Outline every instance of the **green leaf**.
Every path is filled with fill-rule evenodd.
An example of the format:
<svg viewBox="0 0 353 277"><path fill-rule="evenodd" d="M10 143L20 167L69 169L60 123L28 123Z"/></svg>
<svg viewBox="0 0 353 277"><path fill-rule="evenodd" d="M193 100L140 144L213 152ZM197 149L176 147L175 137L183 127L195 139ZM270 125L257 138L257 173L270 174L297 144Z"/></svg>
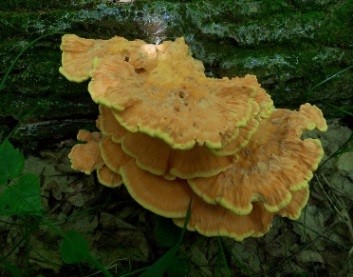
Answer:
<svg viewBox="0 0 353 277"><path fill-rule="evenodd" d="M24 165L24 161L25 161L23 156L18 149L15 149L8 140L6 140L0 144L0 185L6 183L8 179L13 179L19 176L21 173L23 169Z"/></svg>
<svg viewBox="0 0 353 277"><path fill-rule="evenodd" d="M90 255L89 254L89 248L87 240L79 233L75 231L71 230L64 234L64 236L60 249L60 254L62 259L64 263L69 264L73 264L81 262L85 262L89 260Z"/></svg>
<svg viewBox="0 0 353 277"><path fill-rule="evenodd" d="M0 195L0 215L4 214L7 215L16 215L25 214L40 215L41 211L41 207L40 186L38 176L31 174L24 174L15 180L15 184L7 186L4 190Z"/></svg>
<svg viewBox="0 0 353 277"><path fill-rule="evenodd" d="M182 230L174 224L173 223L171 219L164 218L158 216L156 221L156 225L154 229L154 234L156 242L160 247L170 247L176 244L180 237Z"/></svg>

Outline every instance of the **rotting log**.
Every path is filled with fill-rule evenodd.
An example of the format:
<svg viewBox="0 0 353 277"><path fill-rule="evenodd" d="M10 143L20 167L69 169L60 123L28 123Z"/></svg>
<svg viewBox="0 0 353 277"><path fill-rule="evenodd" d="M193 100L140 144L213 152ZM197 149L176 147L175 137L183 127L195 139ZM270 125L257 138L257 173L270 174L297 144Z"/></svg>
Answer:
<svg viewBox="0 0 353 277"><path fill-rule="evenodd" d="M0 2L0 76L3 76L18 53L27 47L35 39L45 34L50 34L25 51L14 66L1 92L0 117L0 139L10 128L7 119L22 120L15 138L21 142L36 141L36 136L20 131L30 124L51 121L57 126L58 135L53 138L72 137L74 128L68 124L58 124L62 120L69 120L80 129L80 122L90 119L93 128L97 109L87 93L87 83L75 84L68 81L58 73L61 56L59 47L61 35L65 33L74 33L87 38L108 38L117 35L132 39L138 38L153 43L184 36L195 57L203 61L208 75L213 77L234 76L242 76L248 73L257 75L260 83L272 95L277 107L297 108L301 103L308 101L321 107L327 116L334 116L340 112L331 105L343 108L353 106L353 70L347 70L335 78L313 90L321 81L353 65L353 2L349 0L337 1L332 0L258 1L251 0L239 1L203 1L199 0L187 1L136 1L129 3L113 3L109 1L88 0L82 1L65 0L61 1L12 0ZM40 124L44 127L38 136L50 139L52 135L51 131L46 132L45 124Z"/></svg>

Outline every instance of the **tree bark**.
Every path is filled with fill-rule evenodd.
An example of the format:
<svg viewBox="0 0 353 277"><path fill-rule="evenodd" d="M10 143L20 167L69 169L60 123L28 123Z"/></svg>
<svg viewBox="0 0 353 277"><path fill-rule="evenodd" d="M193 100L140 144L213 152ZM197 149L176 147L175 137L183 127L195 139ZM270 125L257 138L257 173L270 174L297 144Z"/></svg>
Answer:
<svg viewBox="0 0 353 277"><path fill-rule="evenodd" d="M65 138L73 135L73 130L79 129L82 122L91 119L91 127L98 110L87 92L87 83L79 84L71 83L58 73L61 58L60 41L62 33L74 33L82 37L107 39L115 35L121 36L131 39L142 39L153 44L184 36L195 58L202 60L205 65L207 74L214 77L233 76L242 76L249 73L257 75L260 83L272 96L277 107L297 108L300 104L309 101L320 106L327 116L337 116L341 111L335 107L353 112L353 70L348 68L353 65L353 2L349 0L336 1L332 0L255 1L251 0L239 1L203 1L199 0L187 1L136 1L129 3L114 3L110 1L86 0L43 1L31 0L1 1L0 8L0 76L4 76L16 56L38 37L49 34L27 49L15 64L7 79L1 92L0 117L0 135L4 136L11 127L8 121L21 120L20 127L14 134L16 139L22 141L53 137L53 133L44 127L37 137L28 135L30 131L24 129L34 123L52 121L57 128L57 138ZM340 71L344 71L332 79L320 85L321 82ZM60 124L61 120L66 120L64 124Z"/></svg>

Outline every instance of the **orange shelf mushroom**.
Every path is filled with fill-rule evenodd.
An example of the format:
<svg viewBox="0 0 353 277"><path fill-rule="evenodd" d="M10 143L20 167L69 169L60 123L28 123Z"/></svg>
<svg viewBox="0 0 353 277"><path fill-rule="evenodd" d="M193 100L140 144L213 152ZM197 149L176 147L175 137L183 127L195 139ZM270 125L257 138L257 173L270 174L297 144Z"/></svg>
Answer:
<svg viewBox="0 0 353 277"><path fill-rule="evenodd" d="M234 155L224 156L216 156L207 148L203 146L194 146L193 148L186 150L173 149L160 139L154 138L142 133L127 133L122 140L122 147L125 153L135 158L138 166L156 175L169 176L173 176L184 179L188 179L198 177L204 177L213 176L221 172L226 170L232 166L233 162L236 158Z"/></svg>
<svg viewBox="0 0 353 277"><path fill-rule="evenodd" d="M219 149L237 137L239 127L245 126L252 116L252 103L257 91L249 86L238 86L225 79L223 86L217 81L184 69L193 67L189 62L177 61L177 65L173 65L171 58L159 61L155 70L136 71L132 65L117 58L106 57L96 60L91 79L88 89L94 101L113 109L115 117L124 128L131 132L143 132L150 136L162 139L174 149L189 149L196 145L204 145L212 149ZM174 76L181 75L182 71L184 75L175 80ZM171 68L166 67L171 62ZM163 83L163 77L168 80ZM168 72L172 75L165 76Z"/></svg>
<svg viewBox="0 0 353 277"><path fill-rule="evenodd" d="M218 157L211 153L209 149L203 146L196 146L188 150L183 150L173 149L161 139L151 137L143 133L132 133L125 130L116 120L111 110L101 105L99 106L100 114L97 122L97 126L101 131L104 136L100 144L103 160L113 171L117 172L119 166L112 164L118 162L120 156L128 155L136 159L136 163L142 168L154 174L163 176L168 179L174 179L177 177L187 179L197 177L203 177L212 176L231 167L236 156L232 155ZM114 155L116 160L107 158L110 155ZM107 146L102 148L103 145Z"/></svg>
<svg viewBox="0 0 353 277"><path fill-rule="evenodd" d="M147 209L162 216L173 218L174 222L179 226L183 226L185 215L191 200L191 217L188 226L188 230L197 231L206 236L227 236L240 241L249 236L261 236L269 230L274 213L268 212L260 202L254 203L252 211L246 215L238 215L219 205L208 204L195 194L189 187L185 180L179 179L171 181L158 176L154 175L139 168L132 159L120 169L128 191L137 202ZM285 207L278 212L278 214L294 219L298 218L308 199L309 192L308 188L305 188L293 193L293 200Z"/></svg>
<svg viewBox="0 0 353 277"><path fill-rule="evenodd" d="M96 122L97 127L101 132L104 136L111 136L111 139L115 142L120 142L122 138L127 132L117 121L114 116L111 110L103 105L99 105L99 112L100 114Z"/></svg>
<svg viewBox="0 0 353 277"><path fill-rule="evenodd" d="M270 227L273 214L269 213L260 205L251 214L244 216L239 216L224 208L218 205L211 205L205 202L192 192L185 180L179 179L171 181L147 172L141 169L132 160L121 169L125 186L134 199L145 208L152 211L157 214L167 217L174 218L174 222L179 226L182 226L189 205L191 200L191 218L188 227L189 230L196 230L200 233L207 236L228 236L240 241L249 236L260 236L267 232Z"/></svg>
<svg viewBox="0 0 353 277"><path fill-rule="evenodd" d="M144 41L140 40L129 41L122 37L114 37L109 40L90 39L80 38L79 36L72 34L67 34L62 37L62 42L60 48L63 52L62 57L62 65L59 69L60 73L64 75L68 80L76 82L83 82L91 77L90 73L93 67L93 62L94 58L109 55L119 56L120 59L124 60L128 60L137 68L143 68L148 60L148 54L152 52L142 51L146 44Z"/></svg>
<svg viewBox="0 0 353 277"><path fill-rule="evenodd" d="M107 136L103 136L99 144L102 159L109 169L114 172L119 174L120 168L122 166L126 163L131 159L131 157L125 154L121 147L121 145L116 143L112 141L111 137Z"/></svg>
<svg viewBox="0 0 353 277"><path fill-rule="evenodd" d="M68 156L70 160L73 169L89 174L96 170L98 179L100 183L106 186L111 187L117 187L122 185L122 179L120 175L112 171L104 164L101 153L100 149L99 144L101 140L101 135L97 132L90 133L89 131L84 130L80 130L76 138L81 141L87 143L80 144L76 144L72 149Z"/></svg>
<svg viewBox="0 0 353 277"><path fill-rule="evenodd" d="M237 215L218 205L211 205L194 196L191 209L191 217L186 228L191 231L196 231L206 236L225 236L233 238L239 241L251 236L256 237L264 235L270 228L273 217L277 214L294 220L298 219L304 206L306 205L309 195L309 188L304 189L293 193L293 198L291 202L277 213L269 213L259 202L254 203L252 211L247 215ZM176 225L183 228L185 218L174 218L173 220Z"/></svg>
<svg viewBox="0 0 353 277"><path fill-rule="evenodd" d="M80 130L77 135L78 140L87 143L81 144L76 144L72 149L68 156L71 162L71 167L76 170L83 172L86 174L90 174L96 169L100 167L103 162L98 144L102 136L97 132L92 133L88 131L84 130Z"/></svg>
<svg viewBox="0 0 353 277"><path fill-rule="evenodd" d="M143 132L151 136L158 137L177 149L189 149L196 145L205 145L212 149L219 149L234 139L238 132L238 127L245 126L251 116L251 103L256 94L260 90L249 81L247 85L243 85L240 79L224 79L207 78L204 73L204 68L201 62L193 59L183 38L176 39L175 42L167 41L159 45L146 44L139 40L130 42L120 37L115 37L109 40L89 40L80 38L75 35L64 35L61 46L63 51L61 73L70 80L79 82L92 77L89 87L89 91L94 101L114 109L115 116L123 127L132 132Z"/></svg>
<svg viewBox="0 0 353 277"><path fill-rule="evenodd" d="M290 203L292 196L292 192L308 187L308 182L312 177L312 171L316 169L323 155L323 151L320 141L316 139L300 140L302 133L306 130L311 130L316 127L323 132L327 129L321 112L317 107L306 104L301 106L298 112L285 109L278 109L267 119L262 120L257 131L252 137L248 145L238 152L238 158L231 168L219 174L209 178L195 178L188 181L194 191L207 202L213 204L218 203L237 214L249 214L252 209L252 202L263 202L266 209L270 212L276 212Z"/></svg>
<svg viewBox="0 0 353 277"><path fill-rule="evenodd" d="M216 79L205 77L203 63L193 59L183 38L153 46L140 40L130 41L117 36L109 40L84 39L74 35L64 35L61 47L63 51L61 73L70 80L78 82L91 78L88 89L93 100L98 103L100 114L96 124L101 133L80 130L78 139L87 143L74 146L69 156L73 168L88 174L96 170L100 183L113 187L124 183L131 196L145 208L159 215L172 218L176 225L182 226L191 200L191 217L187 228L207 236L228 236L240 241L249 236L261 236L270 229L273 217L277 215L297 220L309 197L308 184L323 155L322 143L315 139L301 139L303 132L315 128L325 132L327 126L321 110L309 104L302 105L298 111L275 108L271 99L252 74L241 77Z"/></svg>

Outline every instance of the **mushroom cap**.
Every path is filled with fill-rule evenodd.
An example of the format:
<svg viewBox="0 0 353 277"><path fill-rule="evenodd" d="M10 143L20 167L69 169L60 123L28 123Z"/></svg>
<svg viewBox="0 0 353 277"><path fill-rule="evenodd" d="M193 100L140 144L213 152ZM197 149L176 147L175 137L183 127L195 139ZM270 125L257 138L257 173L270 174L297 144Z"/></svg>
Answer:
<svg viewBox="0 0 353 277"><path fill-rule="evenodd" d="M156 175L165 176L173 176L184 179L199 177L206 177L213 176L231 167L235 158L234 156L216 156L207 148L203 146L194 146L193 148L186 150L172 149L170 146L160 139L151 137L142 133L133 133L127 132L124 136L121 142L122 148L124 152L136 159L136 163L139 167Z"/></svg>
<svg viewBox="0 0 353 277"><path fill-rule="evenodd" d="M249 142L254 133L257 131L259 125L259 121L257 119L253 118L251 119L250 119L246 126L239 128L239 135L232 141L227 145L221 149L211 149L211 151L214 155L219 156L225 156L236 155L237 152L246 146Z"/></svg>
<svg viewBox="0 0 353 277"><path fill-rule="evenodd" d="M97 170L97 177L99 182L103 185L107 187L114 188L121 186L123 184L121 175L112 171L104 164L99 168Z"/></svg>
<svg viewBox="0 0 353 277"><path fill-rule="evenodd" d="M237 152L242 148L247 145L251 137L256 131L258 127L259 122L264 118L268 118L272 113L275 109L273 102L270 96L261 86L258 82L256 76L247 74L243 77L235 77L230 80L237 85L252 87L256 92L254 99L255 101L252 102L252 112L253 118L250 119L246 125L239 128L239 135L232 141L227 145L220 149L210 149L215 155L220 156L233 155Z"/></svg>
<svg viewBox="0 0 353 277"><path fill-rule="evenodd" d="M248 74L243 77L235 77L231 79L236 85L241 85L250 87L255 88L256 92L256 94L254 98L256 102L259 106L259 113L257 114L257 118L268 118L272 113L275 109L273 102L270 95L266 93L266 91L262 88L255 75L252 75Z"/></svg>
<svg viewBox="0 0 353 277"><path fill-rule="evenodd" d="M187 229L191 231L197 231L206 236L228 236L240 241L247 237L252 236L256 237L264 235L268 231L271 226L271 222L274 214L267 211L260 202L254 203L252 211L247 215L237 215L224 208L221 208L217 205L211 205L204 202L196 196L193 200L190 219L188 223ZM291 192L293 196L291 202L277 213L278 214L284 217L288 217L295 220L298 219L304 206L306 205L309 197L309 188L305 188L299 191ZM176 225L183 228L185 218L177 218L173 220Z"/></svg>
<svg viewBox="0 0 353 277"><path fill-rule="evenodd" d="M114 37L108 40L92 39L85 39L73 34L65 34L62 38L62 42L60 48L63 52L62 57L62 65L59 69L60 73L64 75L68 80L76 82L81 82L91 78L90 74L93 66L93 62L96 57L99 57L113 55L120 58L122 60L128 60L138 68L140 67L144 67L147 60L149 59L148 54L152 55L154 54L147 51L141 51L139 47L145 47L146 43L144 41L140 40L129 41L122 37Z"/></svg>
<svg viewBox="0 0 353 277"><path fill-rule="evenodd" d="M195 146L188 150L183 150L173 149L161 139L151 137L143 133L132 133L124 129L117 121L110 109L100 104L99 108L100 114L97 123L97 127L103 132L103 137L100 143L102 156L105 163L111 170L118 172L119 167L116 163L120 164L122 158L127 154L135 159L138 166L145 170L157 175L163 176L168 179L175 179L176 177L184 179L199 177L207 177L215 175L231 167L235 158L232 153L227 156L217 157L207 148L203 146ZM123 153L119 145L115 142L121 143L121 146L125 153Z"/></svg>
<svg viewBox="0 0 353 277"><path fill-rule="evenodd" d="M102 105L99 105L99 116L96 122L97 128L101 131L104 136L111 136L112 140L116 142L120 142L123 135L127 132L117 121L114 116L112 112L109 108Z"/></svg>
<svg viewBox="0 0 353 277"><path fill-rule="evenodd" d="M270 228L273 215L265 210L259 203L254 205L254 209L249 215L241 216L235 214L219 205L212 205L205 202L192 191L185 180L177 179L173 181L169 181L161 177L152 174L139 168L132 159L121 169L124 182L131 196L141 205L147 209L159 215L172 218L177 225L182 226L191 200L191 218L188 227L191 230L196 230L200 233L207 236L214 236L221 235L231 237L237 240L242 240L246 237L253 236L261 236Z"/></svg>
<svg viewBox="0 0 353 277"><path fill-rule="evenodd" d="M80 130L77 135L77 139L87 143L81 144L76 144L71 150L68 156L70 160L72 168L88 174L92 173L93 169L97 171L98 181L102 184L108 187L117 187L122 184L122 180L121 176L117 173L110 170L104 162L102 158L100 146L102 139L101 134L97 132L91 132L84 130Z"/></svg>
<svg viewBox="0 0 353 277"><path fill-rule="evenodd" d="M301 106L299 111L292 111L284 109L278 109L271 114L270 118L262 120L257 131L250 140L249 144L237 153L238 158L231 168L213 177L189 179L188 182L194 191L207 202L213 204L218 203L237 214L244 215L250 213L253 207L252 202L261 201L269 212L277 212L290 203L293 191L301 190L307 186L323 155L323 151L320 141L316 139L300 139L303 132L314 128L325 129L326 125L321 112L317 107L306 104Z"/></svg>
<svg viewBox="0 0 353 277"><path fill-rule="evenodd" d="M72 168L79 171L83 172L86 174L91 174L93 170L97 169L102 166L103 162L100 152L99 146L99 142L101 138L100 133L96 132L91 133L91 132L85 130L81 130L78 132L77 139L87 143L80 144L76 144L71 150L68 156L70 160Z"/></svg>
<svg viewBox="0 0 353 277"><path fill-rule="evenodd" d="M181 179L176 179L172 181L150 173L139 168L133 159L132 159L122 167L120 171L125 185L129 193L134 199L138 203L145 208L161 216L173 218L180 218L185 217L191 198L192 193L186 181Z"/></svg>
<svg viewBox="0 0 353 277"><path fill-rule="evenodd" d="M110 136L103 136L99 144L100 149L102 158L104 162L110 170L116 173L120 173L120 168L128 162L131 158L130 156L126 155L124 151L121 149L121 145L113 141Z"/></svg>
<svg viewBox="0 0 353 277"><path fill-rule="evenodd" d="M302 209L304 208L308 201L310 192L308 187L306 187L302 189L297 191L293 191L291 192L292 196L292 199L288 205L283 208L279 211L276 213L283 217L287 217L293 220L297 220L300 217Z"/></svg>
<svg viewBox="0 0 353 277"><path fill-rule="evenodd" d="M192 201L191 216L187 226L187 229L191 231L196 231L205 236L226 236L234 239L238 241L241 241L248 237L258 237L264 235L270 229L272 220L274 215L270 213L259 203L254 203L254 206L250 214L246 215L237 215L219 205L212 205L203 201L198 197L194 197ZM176 225L183 228L185 218L174 218L173 220Z"/></svg>
<svg viewBox="0 0 353 277"><path fill-rule="evenodd" d="M205 145L211 149L219 149L231 142L239 132L238 128L247 124L252 115L252 99L256 93L256 87L239 85L227 78L220 79L208 78L204 75L202 64L191 57L183 38L179 38L174 42L168 41L156 46L157 55L151 66L137 70L131 63L111 56L105 56L96 60L92 74L92 79L89 85L89 91L94 101L114 109L114 115L122 126L130 132L142 132L154 137L158 137L175 149L190 149L196 144L200 146Z"/></svg>
<svg viewBox="0 0 353 277"><path fill-rule="evenodd" d="M239 150L247 145L249 141L252 136L256 131L259 125L259 120L261 120L262 119L258 116L260 111L259 109L259 105L254 100L252 103L252 112L254 116L255 114L254 118L250 118L246 125L239 128L239 132L237 136L231 142L220 149L210 149L210 150L214 155L219 156L226 156L235 155Z"/></svg>
<svg viewBox="0 0 353 277"><path fill-rule="evenodd" d="M188 150L181 150L173 149L161 139L151 137L143 133L132 133L124 129L117 121L110 109L102 105L99 106L100 114L97 122L97 126L103 134L103 138L100 145L107 144L107 147L101 148L103 159L110 169L117 172L117 166L113 165L115 157L107 158L103 158L118 152L121 157L126 154L121 153L120 146L115 144L114 142L120 143L124 152L135 159L138 166L145 170L157 175L163 176L168 179L174 179L177 177L184 179L199 177L207 177L215 175L231 167L234 157L229 155L224 157L216 157L208 148L201 146L195 146ZM112 151L112 147L118 148ZM104 138L109 136L111 139ZM108 144L107 140L111 140Z"/></svg>

